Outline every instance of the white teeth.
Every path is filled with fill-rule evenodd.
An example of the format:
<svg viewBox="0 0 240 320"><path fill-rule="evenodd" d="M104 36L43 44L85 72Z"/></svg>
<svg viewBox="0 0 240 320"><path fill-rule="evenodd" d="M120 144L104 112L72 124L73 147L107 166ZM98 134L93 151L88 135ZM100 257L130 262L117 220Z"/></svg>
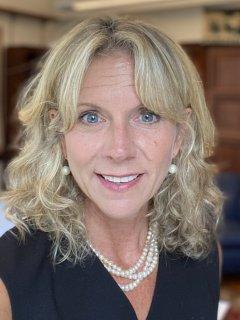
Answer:
<svg viewBox="0 0 240 320"><path fill-rule="evenodd" d="M128 182L133 180L139 175L132 175L134 176L119 177L107 176L102 176L107 180L115 183Z"/></svg>

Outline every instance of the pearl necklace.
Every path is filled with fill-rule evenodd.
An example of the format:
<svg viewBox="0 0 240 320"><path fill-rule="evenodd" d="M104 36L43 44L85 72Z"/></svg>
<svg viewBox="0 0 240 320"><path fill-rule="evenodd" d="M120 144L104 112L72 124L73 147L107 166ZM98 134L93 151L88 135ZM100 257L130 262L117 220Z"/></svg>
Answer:
<svg viewBox="0 0 240 320"><path fill-rule="evenodd" d="M158 262L159 251L157 243L156 235L150 227L149 229L146 241L142 254L138 260L133 266L128 269L123 269L119 266L115 264L110 260L105 257L93 247L91 243L88 241L89 245L93 251L103 264L107 271L114 275L124 278L133 280L135 280L125 285L118 284L121 289L126 292L132 290L137 287L142 280L152 273ZM141 266L144 262L143 271L138 271Z"/></svg>

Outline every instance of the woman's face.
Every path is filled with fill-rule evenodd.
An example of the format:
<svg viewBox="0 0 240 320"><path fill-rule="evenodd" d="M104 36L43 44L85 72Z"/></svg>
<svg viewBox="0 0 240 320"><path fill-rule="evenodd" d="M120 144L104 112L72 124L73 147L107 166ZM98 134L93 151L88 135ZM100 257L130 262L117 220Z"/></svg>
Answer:
<svg viewBox="0 0 240 320"><path fill-rule="evenodd" d="M72 129L64 135L63 146L63 152L68 161L71 172L78 185L86 196L86 210L94 210L108 218L119 219L133 218L138 215L146 213L149 201L158 190L167 174L172 159L178 152L180 145L180 140L177 128L174 124L147 111L147 106L143 106L136 93L134 85L134 65L130 57L125 52L118 52L108 56L95 58L89 67L79 97L78 120ZM126 183L108 182L101 175L116 177L141 175L136 180Z"/></svg>

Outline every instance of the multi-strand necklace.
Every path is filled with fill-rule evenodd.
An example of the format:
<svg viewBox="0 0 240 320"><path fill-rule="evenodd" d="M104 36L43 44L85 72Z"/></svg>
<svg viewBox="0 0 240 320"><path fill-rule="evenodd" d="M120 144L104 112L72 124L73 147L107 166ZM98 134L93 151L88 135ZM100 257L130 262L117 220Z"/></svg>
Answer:
<svg viewBox="0 0 240 320"><path fill-rule="evenodd" d="M159 255L159 251L157 243L157 238L155 232L150 227L147 235L146 242L142 254L138 260L133 266L128 269L123 269L119 266L115 264L110 260L105 257L98 251L94 248L90 242L88 242L90 247L103 264L106 269L113 275L132 280L134 280L129 283L124 285L119 285L122 290L127 292L132 290L138 286L140 282L152 273L158 262ZM140 272L141 266L144 266Z"/></svg>

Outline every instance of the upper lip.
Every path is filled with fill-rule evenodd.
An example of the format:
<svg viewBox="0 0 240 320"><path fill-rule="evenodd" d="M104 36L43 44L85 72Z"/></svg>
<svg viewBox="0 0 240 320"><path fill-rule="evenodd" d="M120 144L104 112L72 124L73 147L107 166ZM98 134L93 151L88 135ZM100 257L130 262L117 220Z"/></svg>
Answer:
<svg viewBox="0 0 240 320"><path fill-rule="evenodd" d="M109 176L120 177L118 178L123 177L130 176L139 175L143 173L128 173L123 175L117 174L111 174L97 173L98 174L105 176Z"/></svg>

